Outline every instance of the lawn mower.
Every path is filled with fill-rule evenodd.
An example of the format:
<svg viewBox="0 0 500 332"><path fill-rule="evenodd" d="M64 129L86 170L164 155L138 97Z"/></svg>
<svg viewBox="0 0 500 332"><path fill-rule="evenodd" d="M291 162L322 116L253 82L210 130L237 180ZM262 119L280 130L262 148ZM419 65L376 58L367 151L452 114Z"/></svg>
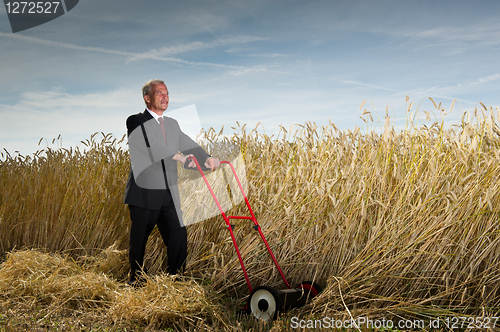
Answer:
<svg viewBox="0 0 500 332"><path fill-rule="evenodd" d="M190 156L187 160L193 160L197 168L204 180L225 221L237 254L250 294L244 309L247 313L251 313L255 317L266 321L275 319L278 313L291 308L296 308L304 305L312 298L320 293L322 289L316 282L310 281L304 281L300 283L295 287L291 286L285 277L258 223L235 170L232 164L228 161L220 161L220 163L229 165L237 182L250 214L250 216L227 216L223 210L213 190L204 173L202 168L194 156ZM253 229L258 232L268 251L281 277L287 288L283 290L276 290L267 286L261 286L254 289L251 285L250 280L244 265L233 231L234 225L230 224L230 219L244 219L253 221Z"/></svg>

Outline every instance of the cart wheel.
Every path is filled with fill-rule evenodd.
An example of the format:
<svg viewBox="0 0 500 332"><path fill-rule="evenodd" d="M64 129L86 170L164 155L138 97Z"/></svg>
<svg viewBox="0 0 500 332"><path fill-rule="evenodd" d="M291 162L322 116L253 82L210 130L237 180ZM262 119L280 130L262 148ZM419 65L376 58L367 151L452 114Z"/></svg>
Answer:
<svg viewBox="0 0 500 332"><path fill-rule="evenodd" d="M249 304L251 313L257 318L266 321L275 319L278 311L282 308L282 303L277 291L270 287L265 286L261 286L254 289L250 295L249 300Z"/></svg>
<svg viewBox="0 0 500 332"><path fill-rule="evenodd" d="M321 286L315 282L309 281L304 281L300 283L296 288L307 290L310 292L310 298L312 298L318 295L323 290Z"/></svg>

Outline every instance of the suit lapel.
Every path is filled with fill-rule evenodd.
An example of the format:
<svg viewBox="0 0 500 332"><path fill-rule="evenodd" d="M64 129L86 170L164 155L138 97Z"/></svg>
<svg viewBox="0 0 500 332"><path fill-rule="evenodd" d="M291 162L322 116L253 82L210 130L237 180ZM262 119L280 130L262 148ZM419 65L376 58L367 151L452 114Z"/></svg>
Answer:
<svg viewBox="0 0 500 332"><path fill-rule="evenodd" d="M164 116L164 120L165 132L167 144L168 146L170 142L170 147L176 146L176 135L178 135L178 131L175 126L173 121L174 120L169 117Z"/></svg>
<svg viewBox="0 0 500 332"><path fill-rule="evenodd" d="M141 114L143 114L146 120L147 121L154 118L153 117L150 113L149 113L147 109L145 109L145 111Z"/></svg>

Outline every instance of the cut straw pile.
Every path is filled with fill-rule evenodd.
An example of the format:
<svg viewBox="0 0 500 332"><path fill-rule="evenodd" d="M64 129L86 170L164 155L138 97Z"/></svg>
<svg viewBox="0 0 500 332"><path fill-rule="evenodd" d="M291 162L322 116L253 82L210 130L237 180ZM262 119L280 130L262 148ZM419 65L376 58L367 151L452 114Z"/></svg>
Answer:
<svg viewBox="0 0 500 332"><path fill-rule="evenodd" d="M150 327L167 326L177 323L182 319L188 324L196 324L199 319L213 320L218 318L218 308L212 303L212 299L205 289L191 280L175 282L171 276L162 275L147 279L146 285L138 290L130 287L101 272L96 271L91 265L81 266L71 260L56 254L51 254L35 250L21 250L8 253L7 258L0 266L0 297L3 307L18 307L39 312L36 318L43 319L53 315L68 314L86 311L92 311L101 316L111 319L116 323L133 321ZM96 264L99 269L103 264Z"/></svg>

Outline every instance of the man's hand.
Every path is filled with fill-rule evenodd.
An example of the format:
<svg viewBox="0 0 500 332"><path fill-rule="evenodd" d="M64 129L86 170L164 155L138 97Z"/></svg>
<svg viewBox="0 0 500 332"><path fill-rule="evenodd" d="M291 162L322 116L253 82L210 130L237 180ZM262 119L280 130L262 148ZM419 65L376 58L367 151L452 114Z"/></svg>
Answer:
<svg viewBox="0 0 500 332"><path fill-rule="evenodd" d="M204 164L205 167L211 169L212 171L216 169L216 168L220 166L220 162L218 158L214 158L208 157L210 158L207 158Z"/></svg>
<svg viewBox="0 0 500 332"><path fill-rule="evenodd" d="M189 165L184 165L186 163L188 157L193 156L193 154L183 155L179 154L175 154L172 159L176 161L181 163L186 167L192 168L196 168L196 164L193 159L190 159L188 164Z"/></svg>

